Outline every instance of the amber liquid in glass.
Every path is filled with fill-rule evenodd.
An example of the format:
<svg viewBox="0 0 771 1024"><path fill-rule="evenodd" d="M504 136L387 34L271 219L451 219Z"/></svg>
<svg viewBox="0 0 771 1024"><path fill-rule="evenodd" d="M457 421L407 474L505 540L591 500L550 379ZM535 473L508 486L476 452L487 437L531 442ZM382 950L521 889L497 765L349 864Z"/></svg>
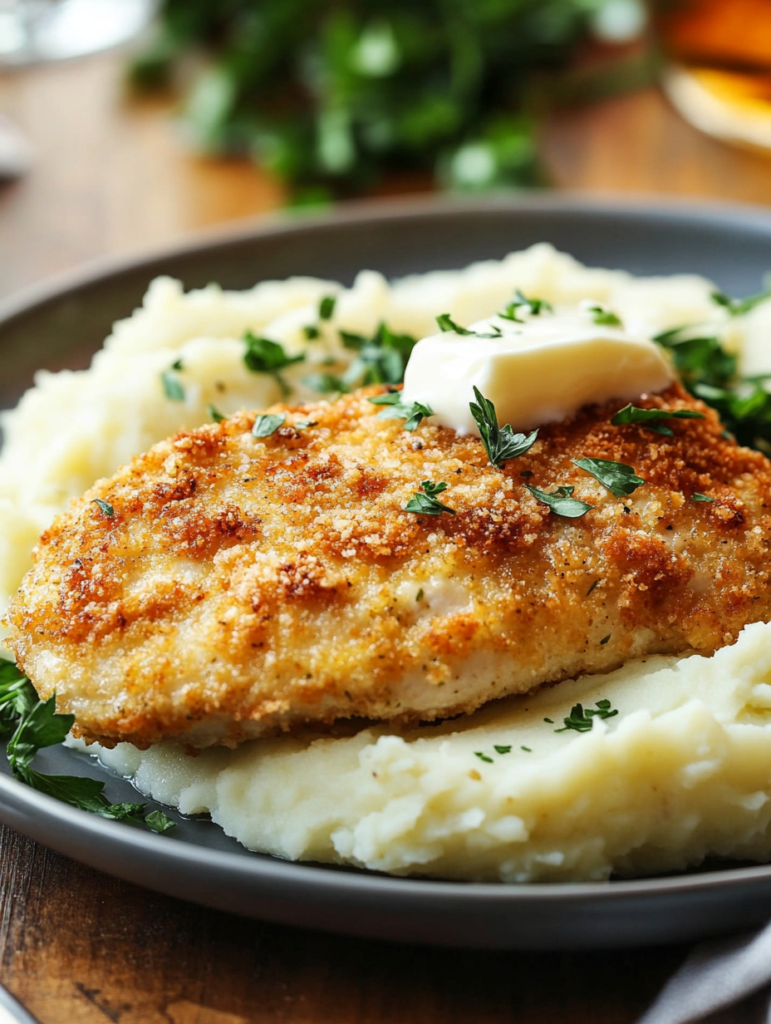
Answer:
<svg viewBox="0 0 771 1024"><path fill-rule="evenodd" d="M654 5L654 23L667 60L663 83L670 98L686 119L701 129L726 140L771 150L771 0L659 0Z"/></svg>

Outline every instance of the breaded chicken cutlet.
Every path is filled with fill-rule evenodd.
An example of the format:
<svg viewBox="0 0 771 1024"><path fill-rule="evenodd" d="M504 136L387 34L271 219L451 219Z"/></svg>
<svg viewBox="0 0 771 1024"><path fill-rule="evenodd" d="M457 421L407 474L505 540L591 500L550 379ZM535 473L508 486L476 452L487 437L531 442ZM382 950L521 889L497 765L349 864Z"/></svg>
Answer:
<svg viewBox="0 0 771 1024"><path fill-rule="evenodd" d="M328 403L270 410L285 415L284 425L263 439L252 435L253 413L176 435L97 484L46 531L9 614L12 650L42 697L57 693L58 710L76 715L75 734L110 746L128 740L141 748L170 735L192 746L226 743L352 715L375 719L430 720L473 710L488 700L581 674L609 670L631 658L655 653L710 652L734 641L745 623L771 618L771 464L761 453L740 447L725 436L715 413L676 386L635 403L650 408L699 411L704 419L670 419L671 438L633 424L614 426L609 422L623 402L587 407L572 419L542 427L531 451L494 469L479 438L423 422L411 433L401 420L380 418L368 398L383 389L373 388ZM645 481L630 496L618 497L572 461L588 457L625 463ZM593 508L578 518L563 518L533 496L526 485L550 493L564 486ZM404 509L424 480L448 484L439 499L455 513L419 514Z"/></svg>

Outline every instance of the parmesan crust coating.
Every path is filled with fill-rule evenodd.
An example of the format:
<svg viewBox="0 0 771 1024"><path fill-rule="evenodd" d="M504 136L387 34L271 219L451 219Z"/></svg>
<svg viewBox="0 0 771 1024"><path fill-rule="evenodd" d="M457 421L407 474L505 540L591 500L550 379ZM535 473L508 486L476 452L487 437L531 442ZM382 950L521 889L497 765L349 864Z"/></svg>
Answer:
<svg viewBox="0 0 771 1024"><path fill-rule="evenodd" d="M771 462L723 437L717 415L676 385L659 395L644 395L636 404L651 408L700 410L706 419L670 419L671 439L637 425L611 426L620 402L586 408L575 418L543 427L531 451L497 469L490 466L482 441L423 421L414 433L403 430L403 420L381 419L367 398L383 390L371 387L334 403L272 408L287 415L283 426L266 439L252 437L253 413L176 435L98 483L44 533L9 615L11 648L43 698L56 692L58 710L76 715L76 734L109 746L124 740L143 747L171 735L197 748L357 715L374 719L431 720L471 710L492 699L584 673L611 670L631 658L654 653L709 652L734 641L745 623L771 618ZM587 456L630 464L646 482L629 497L618 498L571 461ZM579 519L561 518L531 496L524 483L546 491L573 484L575 497L595 507ZM403 511L422 480L448 483L440 499L457 513L432 516ZM93 501L97 497L113 506L112 517Z"/></svg>

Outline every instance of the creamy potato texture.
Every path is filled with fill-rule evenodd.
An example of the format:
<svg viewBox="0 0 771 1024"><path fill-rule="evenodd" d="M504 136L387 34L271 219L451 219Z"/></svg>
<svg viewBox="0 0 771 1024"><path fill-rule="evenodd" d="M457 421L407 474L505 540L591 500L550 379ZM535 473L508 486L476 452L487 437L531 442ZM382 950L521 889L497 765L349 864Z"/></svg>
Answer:
<svg viewBox="0 0 771 1024"><path fill-rule="evenodd" d="M656 658L629 664L616 672L563 683L530 696L498 701L463 719L398 734L384 728L369 729L347 738L281 739L248 743L234 751L214 749L192 758L170 743L142 753L127 745L99 754L105 763L134 778L140 790L191 814L207 811L224 830L250 848L285 858L344 863L386 872L505 882L607 879L612 873L625 876L683 869L709 855L766 861L771 855L771 624L748 626L737 643L708 658ZM557 731L578 701L587 709L607 699L619 715L595 721L590 732Z"/></svg>
<svg viewBox="0 0 771 1024"><path fill-rule="evenodd" d="M100 753L105 763L134 778L139 789L188 813L210 812L214 820L248 847L282 857L350 864L393 873L508 881L595 879L685 868L710 855L764 860L771 857L771 625L748 626L737 643L709 658L656 658L630 663L615 673L562 683L535 695L492 703L469 717L401 732L386 727L247 743L234 751L213 748L194 758L166 742L142 753L126 745ZM73 497L179 427L194 427L210 420L210 403L223 413L266 406L281 396L275 376L248 372L243 362L245 330L279 341L290 355L304 352L306 359L283 374L294 398L317 397L303 379L314 372L343 373L354 354L340 343L339 330L370 335L383 320L393 330L423 337L436 333L435 315L446 312L464 326L483 320L510 302L516 289L567 309L590 300L616 312L629 335L642 338L687 323L705 323L739 354L747 373L771 370L771 303L762 304L739 322L713 303L710 282L694 276L636 279L625 273L587 268L544 244L500 261L386 282L378 273L362 272L352 287L306 279L261 284L247 293L227 293L214 286L185 295L179 284L163 278L153 284L142 308L118 325L88 372L41 373L15 412L3 414L5 445L0 460L0 615L25 573L36 538ZM576 703L598 711L597 702L609 701L614 717L595 717L590 732L557 731ZM169 400L160 376L179 362L184 401ZM334 317L320 323L319 302L326 295L337 297ZM308 340L304 327L318 325L320 338Z"/></svg>

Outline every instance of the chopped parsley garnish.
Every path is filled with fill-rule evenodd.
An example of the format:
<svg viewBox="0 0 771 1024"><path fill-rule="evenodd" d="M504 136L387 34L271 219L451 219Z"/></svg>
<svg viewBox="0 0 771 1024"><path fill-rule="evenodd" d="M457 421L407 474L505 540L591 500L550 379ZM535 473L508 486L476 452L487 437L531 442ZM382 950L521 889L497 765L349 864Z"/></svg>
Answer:
<svg viewBox="0 0 771 1024"><path fill-rule="evenodd" d="M284 396L288 394L290 389L281 375L280 371L291 365L301 362L305 360L305 354L301 353L289 357L281 344L266 338L255 336L251 331L247 331L244 335L243 339L246 345L246 350L243 357L246 368L255 373L264 373L272 375L279 385Z"/></svg>
<svg viewBox="0 0 771 1024"><path fill-rule="evenodd" d="M654 336L653 340L668 350L684 386L693 392L696 384L703 383L721 387L734 378L737 370L737 357L726 351L717 337L700 334L698 328L684 326L666 331Z"/></svg>
<svg viewBox="0 0 771 1024"><path fill-rule="evenodd" d="M523 322L517 315L519 311L523 311L532 315L539 315L543 312L552 312L553 308L550 303L542 299L527 299L518 288L515 293L515 299L505 307L504 311L498 313L497 315L503 318L519 323Z"/></svg>
<svg viewBox="0 0 771 1024"><path fill-rule="evenodd" d="M344 346L357 352L357 356L342 377L347 389L370 384L398 384L403 382L406 364L417 341L412 335L394 333L382 322L370 338L344 331L338 331Z"/></svg>
<svg viewBox="0 0 771 1024"><path fill-rule="evenodd" d="M694 492L691 496L691 500L698 502L714 502L716 498L701 494L703 493Z"/></svg>
<svg viewBox="0 0 771 1024"><path fill-rule="evenodd" d="M91 503L96 503L100 511L109 518L114 517L114 509L112 505L100 498L94 498Z"/></svg>
<svg viewBox="0 0 771 1024"><path fill-rule="evenodd" d="M262 414L256 417L251 433L255 438L265 438L273 434L282 426L286 419L285 414Z"/></svg>
<svg viewBox="0 0 771 1024"><path fill-rule="evenodd" d="M331 319L334 313L336 302L336 297L332 296L325 296L320 300L319 307L319 319L323 321Z"/></svg>
<svg viewBox="0 0 771 1024"><path fill-rule="evenodd" d="M758 305L767 300L771 299L771 289L745 298L740 300L732 298L721 292L717 291L712 292L710 296L713 302L727 310L731 316L737 316L745 314L750 311Z"/></svg>
<svg viewBox="0 0 771 1024"><path fill-rule="evenodd" d="M494 327L491 333L484 333L468 329L461 326L451 319L450 315L445 313L437 316L436 320L442 332L450 332L465 336L472 336L482 338L498 338L502 336L502 332L499 327Z"/></svg>
<svg viewBox="0 0 771 1024"><path fill-rule="evenodd" d="M301 430L310 428L314 426L318 425L319 421L307 420L301 420L295 422L294 427Z"/></svg>
<svg viewBox="0 0 771 1024"><path fill-rule="evenodd" d="M220 412L212 403L209 403L208 408L208 414L212 420L216 423L220 423L226 420L228 418Z"/></svg>
<svg viewBox="0 0 771 1024"><path fill-rule="evenodd" d="M423 598L424 596L424 592L423 588L420 588L417 593L415 598L416 602L420 602Z"/></svg>
<svg viewBox="0 0 771 1024"><path fill-rule="evenodd" d="M172 401L181 402L185 401L185 391L175 371L177 369L181 368L181 364L179 360L173 364L172 369L162 371L160 375L165 397Z"/></svg>
<svg viewBox="0 0 771 1024"><path fill-rule="evenodd" d="M42 774L31 767L38 750L63 742L72 727L74 716L55 714L56 696L52 696L46 701L40 701L30 682L12 662L0 661L0 737L10 737L5 752L14 778L36 790L82 810L89 811L109 819L123 821L147 827L156 832L166 832L176 824L160 811L146 812L146 805L141 803L111 804L103 794L104 783L87 777Z"/></svg>
<svg viewBox="0 0 771 1024"><path fill-rule="evenodd" d="M739 376L737 357L725 349L718 337L705 335L700 327L682 326L661 333L652 339L669 351L683 384L688 390L717 411L725 427L724 436L740 444L756 448L771 455L771 395L763 385L771 375Z"/></svg>
<svg viewBox="0 0 771 1024"><path fill-rule="evenodd" d="M493 745L495 750L498 754L502 755L510 753L512 749L512 745L497 745Z"/></svg>
<svg viewBox="0 0 771 1024"><path fill-rule="evenodd" d="M405 420L404 429L408 431L414 431L418 426L424 417L431 417L434 413L430 406L420 402L415 402L407 404L401 401L401 392L391 392L368 399L369 403L376 405L388 406L379 412L378 418L387 419L399 418Z"/></svg>
<svg viewBox="0 0 771 1024"><path fill-rule="evenodd" d="M494 763L492 758L480 751L474 751L475 755L482 761L486 763Z"/></svg>
<svg viewBox="0 0 771 1024"><path fill-rule="evenodd" d="M499 427L494 404L483 396L475 386L473 389L476 401L469 404L472 415L479 429L482 441L486 450L491 464L500 469L505 461L518 457L529 451L537 439L538 433L537 429L528 435L514 433L510 425Z"/></svg>
<svg viewBox="0 0 771 1024"><path fill-rule="evenodd" d="M404 511L429 515L438 515L444 512L455 515L455 510L445 505L438 500L436 496L446 490L448 485L443 482L435 484L429 480L421 481L422 492L415 492L413 496L404 507Z"/></svg>
<svg viewBox="0 0 771 1024"><path fill-rule="evenodd" d="M458 324L452 319L448 313L444 313L436 316L436 321L442 332L451 332L465 336L471 336L474 332Z"/></svg>
<svg viewBox="0 0 771 1024"><path fill-rule="evenodd" d="M321 333L319 327L315 325L306 325L303 329L304 336L308 340L315 340L319 338Z"/></svg>
<svg viewBox="0 0 771 1024"><path fill-rule="evenodd" d="M594 323L597 325L616 326L620 326L622 323L621 319L613 312L599 305L593 305L588 307L588 311L591 315Z"/></svg>
<svg viewBox="0 0 771 1024"><path fill-rule="evenodd" d="M604 645L607 644L611 637L611 634L608 634L599 641L600 645Z"/></svg>
<svg viewBox="0 0 771 1024"><path fill-rule="evenodd" d="M589 708L585 709L581 703L575 704L572 709L570 715L563 719L564 726L554 731L559 733L570 730L581 732L589 732L592 728L592 719L596 717L602 719L607 719L618 715L618 710L611 710L611 700L603 699L596 702L595 709Z"/></svg>
<svg viewBox="0 0 771 1024"><path fill-rule="evenodd" d="M544 722L551 724L554 724L553 720L549 718L543 718Z"/></svg>
<svg viewBox="0 0 771 1024"><path fill-rule="evenodd" d="M571 485L559 486L554 493L545 492L526 484L527 488L536 500L548 506L553 513L566 518L579 518L595 506L571 497L575 488Z"/></svg>
<svg viewBox="0 0 771 1024"><path fill-rule="evenodd" d="M525 752L532 752L532 748L522 745L520 749Z"/></svg>
<svg viewBox="0 0 771 1024"><path fill-rule="evenodd" d="M601 581L601 578L597 578L591 585L586 593L586 597L589 597L597 586L598 586Z"/></svg>
<svg viewBox="0 0 771 1024"><path fill-rule="evenodd" d="M345 381L340 377L329 373L318 373L309 375L303 378L303 382L310 388L322 394L335 393L347 393L349 388Z"/></svg>
<svg viewBox="0 0 771 1024"><path fill-rule="evenodd" d="M643 424L645 428L668 437L674 436L672 430L658 421L668 419L704 419L704 414L694 410L682 410L670 411L659 409L645 409L634 406L630 403L615 414L611 419L611 425L622 425L639 423Z"/></svg>
<svg viewBox="0 0 771 1024"><path fill-rule="evenodd" d="M600 459L584 458L579 460L572 460L574 464L594 477L617 497L630 495L640 486L646 482L636 475L633 468L625 464L608 460Z"/></svg>

